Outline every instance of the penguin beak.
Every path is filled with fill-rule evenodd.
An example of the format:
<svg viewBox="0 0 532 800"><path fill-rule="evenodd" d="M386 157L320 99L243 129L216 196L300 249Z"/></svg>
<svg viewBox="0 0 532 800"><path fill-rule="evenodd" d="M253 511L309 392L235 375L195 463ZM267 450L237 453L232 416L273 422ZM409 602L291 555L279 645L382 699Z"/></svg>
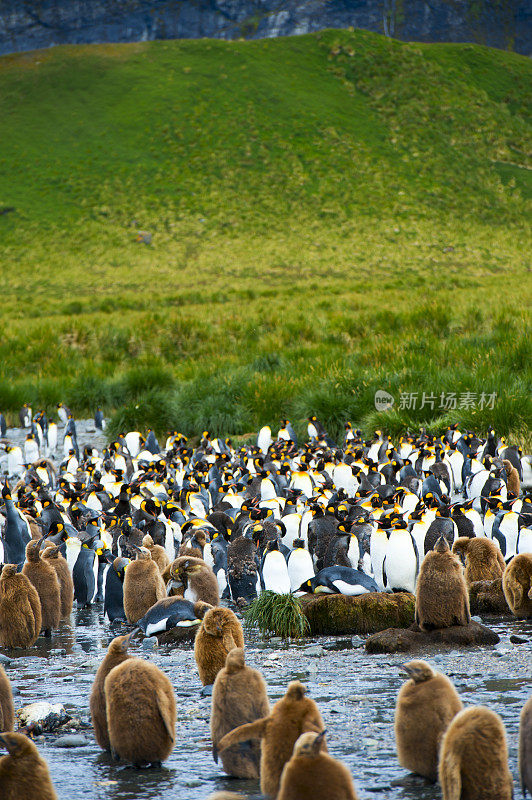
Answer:
<svg viewBox="0 0 532 800"><path fill-rule="evenodd" d="M167 587L167 595L169 596L171 591L175 588L178 589L183 587L183 583L177 579L172 579L168 582Z"/></svg>
<svg viewBox="0 0 532 800"><path fill-rule="evenodd" d="M412 677L412 671L406 662L405 664L399 664L398 668L400 672L405 674L409 677Z"/></svg>

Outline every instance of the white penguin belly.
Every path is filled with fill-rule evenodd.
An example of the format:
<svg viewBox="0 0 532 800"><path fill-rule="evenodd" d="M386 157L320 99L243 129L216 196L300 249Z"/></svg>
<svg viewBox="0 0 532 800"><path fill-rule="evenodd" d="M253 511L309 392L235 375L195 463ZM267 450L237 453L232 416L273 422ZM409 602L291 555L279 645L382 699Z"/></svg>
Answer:
<svg viewBox="0 0 532 800"><path fill-rule="evenodd" d="M337 579L332 582L337 589L342 595L351 596L357 596L365 593L369 593L370 590L358 584L350 584L341 580Z"/></svg>

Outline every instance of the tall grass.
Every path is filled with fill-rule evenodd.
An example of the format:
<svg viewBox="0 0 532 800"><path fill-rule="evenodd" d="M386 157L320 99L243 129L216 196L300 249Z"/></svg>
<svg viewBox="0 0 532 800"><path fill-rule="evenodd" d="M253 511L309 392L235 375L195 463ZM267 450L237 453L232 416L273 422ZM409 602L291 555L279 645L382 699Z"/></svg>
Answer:
<svg viewBox="0 0 532 800"><path fill-rule="evenodd" d="M297 639L309 634L310 630L309 622L302 611L300 601L291 594L280 594L270 591L264 591L259 597L252 601L244 612L245 624L247 628L257 627L261 634L265 636L272 634L280 636L285 639L290 638Z"/></svg>
<svg viewBox="0 0 532 800"><path fill-rule="evenodd" d="M303 434L307 415L315 412L334 437L341 437L346 418L365 430L437 427L450 419L482 430L495 423L501 433L526 433L531 421L531 330L525 300L531 287L529 220L532 194L529 153L532 67L528 58L475 46L403 44L362 31L326 31L316 35L251 42L180 41L64 48L0 58L0 137L0 206L14 206L15 212L0 215L2 250L2 329L0 339L0 409L14 414L25 400L51 411L61 399L77 414L91 413L99 404L111 418L110 433L132 426L244 435L288 415ZM498 393L494 408L399 408L401 392L452 393ZM379 414L373 401L377 389L389 391L395 399L393 410ZM138 229L153 233L150 246L135 241Z"/></svg>

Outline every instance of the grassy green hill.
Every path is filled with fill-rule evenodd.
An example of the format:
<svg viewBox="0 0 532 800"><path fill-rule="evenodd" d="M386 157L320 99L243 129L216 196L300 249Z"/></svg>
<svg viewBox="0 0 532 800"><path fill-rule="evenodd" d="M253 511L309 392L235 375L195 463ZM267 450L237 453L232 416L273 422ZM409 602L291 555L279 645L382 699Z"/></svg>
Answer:
<svg viewBox="0 0 532 800"><path fill-rule="evenodd" d="M367 427L379 424L392 431L408 425L441 425L451 418L481 429L492 422L502 431L523 435L531 420L530 273L532 62L521 56L476 46L404 44L362 31L326 31L315 35L253 42L183 41L56 48L0 58L0 236L2 255L2 335L0 339L0 409L13 410L29 398L35 407L65 400L80 414L101 402L109 412L120 407L116 424L174 425L188 433L207 427L214 433L244 433L286 414L299 421L313 410L335 430L346 417ZM494 408L440 409L441 392L498 393ZM398 409L400 392L436 394L435 408ZM396 397L395 411L377 414L372 400L378 387ZM151 245L136 242L138 230L151 232Z"/></svg>

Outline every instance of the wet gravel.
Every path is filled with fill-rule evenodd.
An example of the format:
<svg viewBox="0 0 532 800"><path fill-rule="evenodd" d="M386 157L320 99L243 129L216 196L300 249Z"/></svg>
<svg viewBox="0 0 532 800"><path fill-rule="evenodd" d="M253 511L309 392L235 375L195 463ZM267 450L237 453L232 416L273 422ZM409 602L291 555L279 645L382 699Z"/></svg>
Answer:
<svg viewBox="0 0 532 800"><path fill-rule="evenodd" d="M177 696L178 716L176 747L161 769L138 770L116 763L96 745L90 724L88 700L94 675L111 636L100 607L76 611L48 641L41 636L31 650L0 651L12 659L5 667L15 689L15 708L40 700L63 703L69 714L81 720L82 729L67 732L81 738L72 749L56 746L63 732L36 737L37 746L47 760L58 795L62 800L81 798L134 800L171 797L180 800L204 799L213 791L225 788L241 792L248 798L261 798L257 782L229 779L212 761L209 733L210 698L200 696L201 687L191 645L164 645L148 651L140 640L134 640L132 653L155 663L170 677ZM361 637L315 638L287 645L279 640L263 641L255 635L246 635L247 664L264 672L272 703L282 696L289 680L301 679L321 709L327 729L331 754L346 761L352 771L360 800L372 798L432 800L441 796L438 788L410 775L396 763L393 721L396 694L402 682L397 666L405 660L405 655L367 655ZM532 690L532 623L508 619L486 619L482 620L502 637L498 646L459 651L436 649L420 654L452 678L465 704L485 704L499 713L504 721L508 736L511 769L517 782L517 737L519 712ZM511 634L527 641L515 644L509 641Z"/></svg>

